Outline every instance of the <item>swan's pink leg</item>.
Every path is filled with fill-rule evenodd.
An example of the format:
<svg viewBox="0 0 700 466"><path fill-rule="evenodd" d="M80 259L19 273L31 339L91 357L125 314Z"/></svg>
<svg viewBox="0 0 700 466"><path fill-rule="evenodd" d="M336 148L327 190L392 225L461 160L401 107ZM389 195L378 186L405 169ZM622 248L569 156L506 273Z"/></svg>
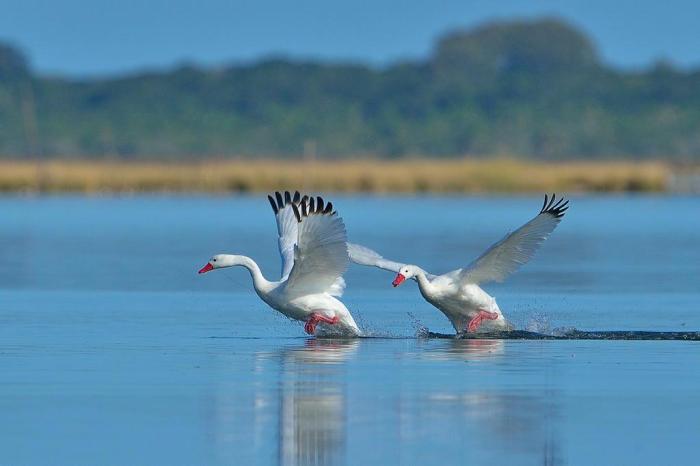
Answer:
<svg viewBox="0 0 700 466"><path fill-rule="evenodd" d="M470 332L475 332L479 327L484 319L489 320L494 320L498 318L498 313L494 312L491 312L483 310L479 310L478 314L473 318L472 318L468 324L467 331Z"/></svg>
<svg viewBox="0 0 700 466"><path fill-rule="evenodd" d="M338 323L339 319L336 315L332 318L327 317L319 313L313 312L307 320L304 328L306 333L312 336L315 332L317 324L321 322L333 325L334 324Z"/></svg>

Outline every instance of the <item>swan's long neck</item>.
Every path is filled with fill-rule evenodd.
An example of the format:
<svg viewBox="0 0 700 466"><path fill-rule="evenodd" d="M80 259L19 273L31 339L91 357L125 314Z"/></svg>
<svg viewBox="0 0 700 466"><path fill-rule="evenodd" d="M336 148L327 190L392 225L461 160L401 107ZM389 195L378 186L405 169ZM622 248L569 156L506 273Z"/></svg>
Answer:
<svg viewBox="0 0 700 466"><path fill-rule="evenodd" d="M432 290L432 285L428 279L425 271L417 267L416 266L416 271L414 275L418 283L420 289L423 294L430 294Z"/></svg>
<svg viewBox="0 0 700 466"><path fill-rule="evenodd" d="M266 294L274 287L273 283L265 279L257 263L249 257L240 255L221 255L221 263L218 267L223 267L242 266L248 270L252 278L254 288L258 294Z"/></svg>

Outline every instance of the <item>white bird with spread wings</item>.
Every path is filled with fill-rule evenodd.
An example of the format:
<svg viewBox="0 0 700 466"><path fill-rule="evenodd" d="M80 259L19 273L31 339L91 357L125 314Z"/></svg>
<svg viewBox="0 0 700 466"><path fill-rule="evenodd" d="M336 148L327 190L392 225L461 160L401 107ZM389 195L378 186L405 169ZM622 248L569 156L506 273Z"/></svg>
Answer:
<svg viewBox="0 0 700 466"><path fill-rule="evenodd" d="M485 292L479 285L490 281L501 281L531 259L539 247L558 225L568 208L568 202L563 199L557 200L553 193L551 199L545 195L544 205L538 215L521 227L494 244L468 266L442 275L432 275L416 265L409 265L385 259L381 255L370 249L359 245L349 244L348 248L351 261L361 265L373 266L397 273L396 277L392 283L395 288L409 278L417 281L421 293L426 300L445 314L458 333L463 331L476 332L485 321L489 324L486 328L504 330L510 328L494 298Z"/></svg>
<svg viewBox="0 0 700 466"><path fill-rule="evenodd" d="M199 273L205 273L215 269L236 266L245 267L251 274L255 291L264 302L289 318L305 322L305 331L309 334L315 334L319 323L324 332L349 336L360 335L360 331L348 309L339 299L346 287L342 277L349 263L346 229L342 220L333 209L332 203L327 203L320 197L301 196L299 192L283 194L276 192L274 197L268 196L276 217L279 236L279 249L282 260L282 275L279 281L269 281L264 278L257 263L248 257L239 255L220 254L212 257Z"/></svg>

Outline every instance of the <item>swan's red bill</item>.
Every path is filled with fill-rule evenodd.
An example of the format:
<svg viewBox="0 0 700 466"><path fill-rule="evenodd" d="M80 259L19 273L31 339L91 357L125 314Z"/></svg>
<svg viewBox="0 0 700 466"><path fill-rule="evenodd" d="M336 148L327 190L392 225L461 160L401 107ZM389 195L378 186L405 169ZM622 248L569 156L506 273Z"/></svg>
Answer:
<svg viewBox="0 0 700 466"><path fill-rule="evenodd" d="M392 284L395 287L399 286L399 285L405 281L406 277L402 274L399 273L393 281Z"/></svg>
<svg viewBox="0 0 700 466"><path fill-rule="evenodd" d="M207 263L204 267L200 269L198 273L201 274L211 271L214 268L211 263Z"/></svg>

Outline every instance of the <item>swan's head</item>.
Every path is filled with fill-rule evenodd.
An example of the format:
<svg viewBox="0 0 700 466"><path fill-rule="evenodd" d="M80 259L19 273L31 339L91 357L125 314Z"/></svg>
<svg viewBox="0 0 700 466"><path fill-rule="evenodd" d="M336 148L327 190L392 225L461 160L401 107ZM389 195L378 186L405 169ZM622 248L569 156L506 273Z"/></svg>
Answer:
<svg viewBox="0 0 700 466"><path fill-rule="evenodd" d="M231 265L228 263L227 256L220 254L212 257L205 266L200 269L198 273L201 274L205 273L218 268L227 267Z"/></svg>
<svg viewBox="0 0 700 466"><path fill-rule="evenodd" d="M395 279L393 280L392 285L396 287L403 283L407 279L414 278L418 270L416 266L407 265L402 267L401 267Z"/></svg>

